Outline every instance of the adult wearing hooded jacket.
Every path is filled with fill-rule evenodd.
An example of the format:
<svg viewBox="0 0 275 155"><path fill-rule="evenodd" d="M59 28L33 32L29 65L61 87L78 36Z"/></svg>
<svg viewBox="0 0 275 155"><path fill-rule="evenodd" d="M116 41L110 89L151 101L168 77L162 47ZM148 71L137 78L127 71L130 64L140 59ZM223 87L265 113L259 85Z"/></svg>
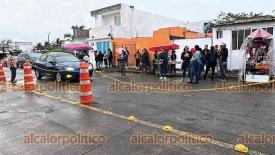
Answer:
<svg viewBox="0 0 275 155"><path fill-rule="evenodd" d="M149 65L149 55L147 49L144 48L141 56L141 64L142 62L141 69L141 74L143 75L145 71L145 74L147 74L147 68Z"/></svg>
<svg viewBox="0 0 275 155"><path fill-rule="evenodd" d="M181 55L182 64L182 68L181 66L183 73L183 81L186 75L187 70L188 72L188 77L190 77L191 73L190 65L190 61L192 57L192 55L193 55L191 51L189 51L189 47L187 45L184 49L184 50Z"/></svg>
<svg viewBox="0 0 275 155"><path fill-rule="evenodd" d="M213 45L208 53L207 52L206 59L206 71L204 76L204 80L206 80L209 70L211 69L212 73L211 77L211 81L213 81L214 77L215 69L217 65L217 61L218 55L216 51L215 52L215 48Z"/></svg>

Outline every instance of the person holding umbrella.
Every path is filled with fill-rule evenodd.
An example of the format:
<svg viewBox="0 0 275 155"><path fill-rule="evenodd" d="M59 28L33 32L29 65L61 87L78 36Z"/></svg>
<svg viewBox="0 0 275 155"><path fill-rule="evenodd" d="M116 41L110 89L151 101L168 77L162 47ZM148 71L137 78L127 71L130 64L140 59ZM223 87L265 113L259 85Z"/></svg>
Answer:
<svg viewBox="0 0 275 155"><path fill-rule="evenodd" d="M115 51L116 53L118 65L118 68L121 68L121 63L120 65L121 60L121 56L124 50L125 52L125 49L123 48L117 48Z"/></svg>
<svg viewBox="0 0 275 155"><path fill-rule="evenodd" d="M120 60L121 69L122 77L125 77L126 75L126 67L128 60L128 55L125 50L123 50L121 55Z"/></svg>

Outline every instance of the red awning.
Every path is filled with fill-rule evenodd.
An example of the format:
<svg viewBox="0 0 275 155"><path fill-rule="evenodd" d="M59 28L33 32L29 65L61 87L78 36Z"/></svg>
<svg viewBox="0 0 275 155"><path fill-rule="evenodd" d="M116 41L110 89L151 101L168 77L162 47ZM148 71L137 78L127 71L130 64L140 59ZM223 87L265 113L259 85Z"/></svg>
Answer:
<svg viewBox="0 0 275 155"><path fill-rule="evenodd" d="M255 31L247 37L250 39L263 38L264 39L272 37L272 34L271 34L266 31L262 29L259 29Z"/></svg>
<svg viewBox="0 0 275 155"><path fill-rule="evenodd" d="M171 45L159 46L149 48L149 51L160 51L164 49L167 50L179 49L179 45L175 44L169 44Z"/></svg>

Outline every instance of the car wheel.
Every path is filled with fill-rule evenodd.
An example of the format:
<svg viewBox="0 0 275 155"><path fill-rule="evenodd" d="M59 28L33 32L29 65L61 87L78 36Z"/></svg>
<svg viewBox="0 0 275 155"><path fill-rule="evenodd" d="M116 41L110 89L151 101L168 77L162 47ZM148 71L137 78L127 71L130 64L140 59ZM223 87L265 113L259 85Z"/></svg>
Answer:
<svg viewBox="0 0 275 155"><path fill-rule="evenodd" d="M62 81L62 77L60 73L56 73L56 81L61 82Z"/></svg>
<svg viewBox="0 0 275 155"><path fill-rule="evenodd" d="M38 70L36 68L35 73L35 75L38 80L39 80L43 77L42 76Z"/></svg>

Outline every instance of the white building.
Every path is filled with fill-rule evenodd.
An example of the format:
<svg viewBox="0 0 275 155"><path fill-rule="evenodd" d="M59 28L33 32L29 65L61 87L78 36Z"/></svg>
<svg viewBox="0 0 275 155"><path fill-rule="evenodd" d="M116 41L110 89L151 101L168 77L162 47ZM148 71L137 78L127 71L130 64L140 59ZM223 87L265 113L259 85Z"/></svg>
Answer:
<svg viewBox="0 0 275 155"><path fill-rule="evenodd" d="M187 23L182 21L169 18L142 11L136 9L132 6L122 4L115 5L96 10L91 11L91 15L95 20L95 27L90 30L90 44L95 47L98 51L104 51L111 47L111 38L125 38L146 37L150 37L153 35L153 31L161 28L179 26L186 27L190 30L200 32L204 31L205 22L201 22Z"/></svg>
<svg viewBox="0 0 275 155"><path fill-rule="evenodd" d="M225 43L229 51L228 65L228 69L231 70L237 70L241 68L243 52L239 50L242 45L246 37L256 30L260 28L267 30L270 34L275 34L275 18L269 18L263 17L265 18L259 18L240 21L237 21L233 23L216 25L213 29L213 44L216 45L220 45L224 43Z"/></svg>
<svg viewBox="0 0 275 155"><path fill-rule="evenodd" d="M24 52L29 52L33 50L34 46L32 42L14 42L12 43L13 49L14 50L20 50Z"/></svg>
<svg viewBox="0 0 275 155"><path fill-rule="evenodd" d="M205 45L212 46L212 37L202 37L200 38L181 39L177 39L172 42L180 46L180 49L176 50L177 60L175 60L179 62L183 60L181 60L181 55L184 50L185 46L187 46L191 49L192 48L196 46L194 45L198 45L202 48L206 47L205 46ZM181 68L181 64L177 64L176 68L177 67L179 69Z"/></svg>

